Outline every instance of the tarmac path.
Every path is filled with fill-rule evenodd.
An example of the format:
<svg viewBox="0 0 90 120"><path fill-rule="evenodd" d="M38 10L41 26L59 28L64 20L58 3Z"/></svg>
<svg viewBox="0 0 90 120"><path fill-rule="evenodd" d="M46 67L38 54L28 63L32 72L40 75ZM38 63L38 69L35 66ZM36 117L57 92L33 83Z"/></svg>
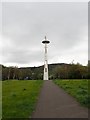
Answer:
<svg viewBox="0 0 90 120"><path fill-rule="evenodd" d="M33 112L32 117L33 118L88 118L88 109L81 106L80 105L76 100L62 89L58 87L58 86L54 84L52 80L47 80L49 81L44 81L44 82L39 98L36 106L36 110Z"/></svg>

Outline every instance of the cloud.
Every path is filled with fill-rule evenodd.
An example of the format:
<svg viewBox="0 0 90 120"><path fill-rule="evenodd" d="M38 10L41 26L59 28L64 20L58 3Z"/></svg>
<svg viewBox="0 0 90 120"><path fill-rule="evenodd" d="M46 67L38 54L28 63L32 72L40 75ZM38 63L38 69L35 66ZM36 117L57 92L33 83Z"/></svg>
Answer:
<svg viewBox="0 0 90 120"><path fill-rule="evenodd" d="M88 4L86 3L58 3L47 3L49 2L43 3L44 2L39 3L21 2L22 3L16 2L9 2L2 3L2 16L3 24L2 22L3 29L2 27L3 37L3 46L2 44L3 54L2 56L3 60L3 64L10 63L16 63L18 64L22 63L22 65L26 63L28 64L32 63L32 64L40 62L42 63L44 55L43 56L44 48L44 47L41 42L46 34L51 43L48 46L48 57L50 62L51 57L53 62L58 62L57 58L60 58L60 56L63 56L63 60L61 57L61 61L66 61L67 63L68 59L68 57L67 60L65 60L67 54L68 54L70 58L69 58L71 61L73 58L73 54L75 54L75 58L73 59L79 60L78 62L84 63L83 60L87 61L87 43L88 41L87 36L88 30L87 32L88 26ZM85 50L84 55L85 56L82 55L81 59L78 59L78 56L81 55L80 50ZM85 44L85 46L82 46L83 41ZM76 48L81 48L76 50L75 52L75 48ZM77 56L77 52L79 53Z"/></svg>

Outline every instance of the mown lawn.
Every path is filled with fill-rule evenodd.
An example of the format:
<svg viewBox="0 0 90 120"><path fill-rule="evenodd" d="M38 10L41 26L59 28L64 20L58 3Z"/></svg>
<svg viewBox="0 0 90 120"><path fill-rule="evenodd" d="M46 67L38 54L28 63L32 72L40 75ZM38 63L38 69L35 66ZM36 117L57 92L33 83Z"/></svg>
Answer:
<svg viewBox="0 0 90 120"><path fill-rule="evenodd" d="M5 118L29 118L32 114L33 110L34 112L35 106L40 92L41 86L42 88L43 81L41 80L23 80L17 81L19 80L12 81L14 80L9 80L11 81L3 81L2 84L2 101L3 99L2 104L2 117Z"/></svg>
<svg viewBox="0 0 90 120"><path fill-rule="evenodd" d="M62 88L75 98L76 98L77 101L80 102L81 105L85 106L90 108L90 94L88 94L88 89L89 91L88 86L88 80L54 80L54 83L61 87Z"/></svg>

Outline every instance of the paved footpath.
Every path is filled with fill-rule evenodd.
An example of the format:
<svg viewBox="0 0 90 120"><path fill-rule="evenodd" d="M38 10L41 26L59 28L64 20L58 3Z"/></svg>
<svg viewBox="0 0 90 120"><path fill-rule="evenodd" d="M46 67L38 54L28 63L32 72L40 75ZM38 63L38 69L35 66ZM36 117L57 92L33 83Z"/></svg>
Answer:
<svg viewBox="0 0 90 120"><path fill-rule="evenodd" d="M48 80L50 81L44 81L44 84L41 91L39 99L37 103L36 109L34 113L32 114L32 118L88 118L88 109L80 106L81 105L77 102L76 101L73 97L67 94L64 90L60 88L56 85L52 82L54 81Z"/></svg>

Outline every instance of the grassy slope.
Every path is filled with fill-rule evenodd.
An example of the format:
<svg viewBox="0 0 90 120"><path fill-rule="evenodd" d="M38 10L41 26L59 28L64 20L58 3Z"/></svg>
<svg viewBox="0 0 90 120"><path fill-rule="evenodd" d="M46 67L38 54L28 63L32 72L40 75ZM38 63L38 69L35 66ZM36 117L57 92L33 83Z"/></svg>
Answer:
<svg viewBox="0 0 90 120"><path fill-rule="evenodd" d="M35 108L35 104L37 101L41 86L42 86L43 81L41 80L24 81L19 80L21 81L4 81L2 84L2 89L3 87L2 91L3 99L2 106L3 110L2 108L2 114L3 118L26 118L30 117L30 116Z"/></svg>
<svg viewBox="0 0 90 120"><path fill-rule="evenodd" d="M62 88L64 89L70 94L77 99L77 101L81 103L83 105L87 107L89 106L90 108L90 96L88 96L88 80L55 80L54 83L58 85Z"/></svg>

